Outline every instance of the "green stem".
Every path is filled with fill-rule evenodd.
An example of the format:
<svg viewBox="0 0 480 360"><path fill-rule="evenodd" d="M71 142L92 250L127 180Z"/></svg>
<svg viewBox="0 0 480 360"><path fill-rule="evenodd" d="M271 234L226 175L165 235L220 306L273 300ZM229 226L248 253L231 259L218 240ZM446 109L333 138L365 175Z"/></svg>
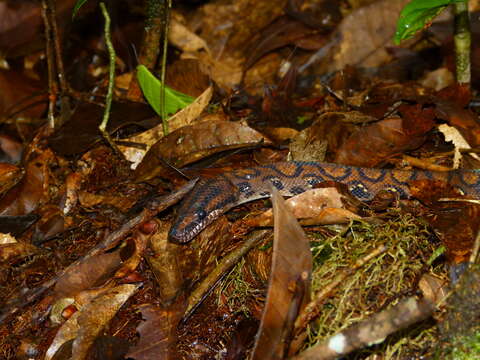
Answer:
<svg viewBox="0 0 480 360"><path fill-rule="evenodd" d="M163 53L162 54L161 80L160 97L160 111L162 118L162 124L163 128L164 136L168 135L168 115L166 111L165 96L165 85L166 63L167 59L168 37L169 21L171 4L171 0L167 0L167 4L164 3L163 15L164 23Z"/></svg>
<svg viewBox="0 0 480 360"><path fill-rule="evenodd" d="M111 41L110 22L110 18L104 2L100 2L100 7L105 20L104 32L105 40L109 56L109 79L104 113L102 121L99 127L99 129L104 137L112 148L118 153L121 154L118 148L109 135L106 129L108 123L113 95L114 84L115 82L115 62L116 56L115 51L113 45Z"/></svg>
<svg viewBox="0 0 480 360"><path fill-rule="evenodd" d="M470 60L471 50L471 39L470 24L468 8L468 0L464 0L466 1L454 3L455 15L455 33L454 37L456 60L456 72L457 82L460 84L469 84L471 79L471 64Z"/></svg>

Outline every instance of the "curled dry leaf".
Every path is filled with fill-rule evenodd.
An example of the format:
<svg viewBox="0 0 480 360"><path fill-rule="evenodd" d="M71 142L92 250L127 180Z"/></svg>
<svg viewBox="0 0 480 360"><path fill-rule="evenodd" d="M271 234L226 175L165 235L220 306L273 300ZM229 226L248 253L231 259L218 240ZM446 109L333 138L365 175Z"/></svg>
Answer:
<svg viewBox="0 0 480 360"><path fill-rule="evenodd" d="M433 276L429 274L424 274L420 280L418 285L423 294L424 298L435 304L439 304L444 299L448 292L448 281L445 279L441 279L437 277Z"/></svg>
<svg viewBox="0 0 480 360"><path fill-rule="evenodd" d="M11 188L17 184L21 179L23 174L23 170L16 166L10 164L4 163L0 163L0 198Z"/></svg>
<svg viewBox="0 0 480 360"><path fill-rule="evenodd" d="M285 201L285 205L295 218L307 220L301 224L310 225L320 225L349 222L352 219L359 219L361 217L346 209L342 201L342 196L336 188L320 188L306 191ZM249 226L271 226L273 222L272 210L270 209L258 216L245 220Z"/></svg>
<svg viewBox="0 0 480 360"><path fill-rule="evenodd" d="M157 220L158 228L157 232L151 236L150 245L153 252L152 256L147 256L146 258L154 274L158 286L159 300L161 304L168 304L176 297L184 284L184 279L179 266L178 258L183 256L183 247L168 241L168 233L171 223Z"/></svg>
<svg viewBox="0 0 480 360"><path fill-rule="evenodd" d="M310 291L310 278L312 270L312 256L309 243L301 227L285 205L283 199L276 190L272 189L272 199L275 217L274 240L272 265L266 303L263 311L261 323L256 338L252 359L260 359L283 358L285 343L290 336L294 322L301 308L309 301Z"/></svg>
<svg viewBox="0 0 480 360"><path fill-rule="evenodd" d="M226 121L203 121L192 125L183 127L173 132L155 144L148 152L136 170L137 179L145 180L153 177L160 173L163 165L160 159L176 167L182 167L186 165L218 152L254 145L266 140L263 135L248 126L241 123Z"/></svg>
<svg viewBox="0 0 480 360"><path fill-rule="evenodd" d="M118 250L113 252L91 256L78 263L77 265L70 268L57 280L54 290L58 296L71 296L83 290L91 288L95 286L99 286L110 278L120 266L121 263L120 250Z"/></svg>
<svg viewBox="0 0 480 360"><path fill-rule="evenodd" d="M50 196L49 191L49 187L52 180L49 168L51 164L56 162L56 158L52 151L46 150L36 157L31 159L25 166L25 174L21 181L15 186L10 189L0 201L0 215L25 215L36 209L40 204L47 201Z"/></svg>
<svg viewBox="0 0 480 360"><path fill-rule="evenodd" d="M79 313L78 318L78 326L79 324L78 334L73 344L71 360L85 360L89 349L97 337L105 328L123 304L133 295L140 285L128 284L124 284L108 290L101 294L90 303L85 306Z"/></svg>
<svg viewBox="0 0 480 360"><path fill-rule="evenodd" d="M55 337L49 347L47 351L45 356L45 360L51 360L62 346L69 341L73 340L77 335L79 329L78 320L80 313L81 312L77 311L66 321L63 324L57 332Z"/></svg>

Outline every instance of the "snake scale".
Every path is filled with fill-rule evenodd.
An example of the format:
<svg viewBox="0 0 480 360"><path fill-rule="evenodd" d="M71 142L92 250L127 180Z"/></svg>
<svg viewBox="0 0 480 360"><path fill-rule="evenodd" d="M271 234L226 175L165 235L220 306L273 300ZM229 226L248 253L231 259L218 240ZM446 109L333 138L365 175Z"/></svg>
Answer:
<svg viewBox="0 0 480 360"><path fill-rule="evenodd" d="M232 208L243 203L270 196L270 190L273 185L283 196L292 196L303 192L322 182L333 181L345 184L356 198L366 201L371 200L380 190L395 191L403 198L410 197L409 183L416 180L437 180L446 182L458 188L465 194L480 199L480 172L473 170L459 170L447 172L438 172L423 170L400 170L364 168L317 162L280 162L227 172L214 178L200 179L180 207L177 218L174 222L169 234L171 240L178 243L187 243L217 218Z"/></svg>

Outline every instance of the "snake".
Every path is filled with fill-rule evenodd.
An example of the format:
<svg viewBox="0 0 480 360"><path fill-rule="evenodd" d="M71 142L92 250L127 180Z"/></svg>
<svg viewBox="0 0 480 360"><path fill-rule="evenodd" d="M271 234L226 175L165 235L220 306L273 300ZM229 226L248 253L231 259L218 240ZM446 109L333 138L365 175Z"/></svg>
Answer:
<svg viewBox="0 0 480 360"><path fill-rule="evenodd" d="M169 240L178 243L186 243L190 241L216 219L234 207L250 201L269 197L272 187L276 188L282 196L293 196L304 192L323 182L331 181L345 184L353 196L362 201L372 200L378 192L383 190L396 193L401 198L410 198L411 194L409 185L412 181L429 180L440 181L451 184L464 194L476 198L480 198L480 171L472 170L456 170L444 172L414 169L405 170L370 168L363 168L329 163L313 162L296 162L281 162L234 170L211 178L200 179L182 202L169 233Z"/></svg>

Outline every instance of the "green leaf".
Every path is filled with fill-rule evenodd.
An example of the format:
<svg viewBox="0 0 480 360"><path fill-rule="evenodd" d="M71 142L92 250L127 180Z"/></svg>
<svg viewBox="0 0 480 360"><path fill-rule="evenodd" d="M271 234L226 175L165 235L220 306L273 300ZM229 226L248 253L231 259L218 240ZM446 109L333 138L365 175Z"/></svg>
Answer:
<svg viewBox="0 0 480 360"><path fill-rule="evenodd" d="M161 82L143 65L139 65L137 68L137 78L143 93L148 102L159 116L161 116L160 109L160 94ZM192 103L196 99L190 96L174 90L167 86L165 86L165 106L167 114L172 114Z"/></svg>
<svg viewBox="0 0 480 360"><path fill-rule="evenodd" d="M73 9L72 14L72 21L76 16L77 14L80 9L88 0L77 0L77 1Z"/></svg>
<svg viewBox="0 0 480 360"><path fill-rule="evenodd" d="M397 23L397 28L394 39L395 43L398 44L403 40L410 38L422 29L430 24L434 17L435 17L449 5L455 3L464 2L467 0L411 0L403 9Z"/></svg>

